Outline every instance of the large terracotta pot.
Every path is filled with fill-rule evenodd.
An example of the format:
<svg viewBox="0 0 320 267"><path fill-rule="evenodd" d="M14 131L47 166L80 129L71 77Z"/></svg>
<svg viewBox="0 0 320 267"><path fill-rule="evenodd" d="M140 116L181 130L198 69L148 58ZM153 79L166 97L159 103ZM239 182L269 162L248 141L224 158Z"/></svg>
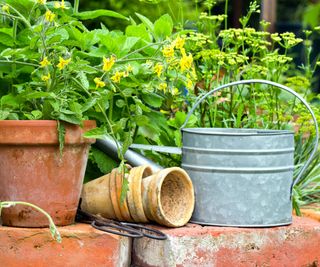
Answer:
<svg viewBox="0 0 320 267"><path fill-rule="evenodd" d="M26 121L20 121L8 120L6 121L0 121L0 201L26 201L37 205L49 213L52 217L56 225L68 225L73 223L75 218L77 207L79 201L88 155L88 151L91 143L95 141L94 139L87 139L82 136L84 132L95 127L95 121L85 121L83 128L75 125L65 124L66 131L65 138L65 143L62 156L60 155L57 128L57 122L52 120ZM46 218L38 212L28 207L20 206L16 206L11 208L3 209L2 214L2 225L24 227L43 227L48 225Z"/></svg>

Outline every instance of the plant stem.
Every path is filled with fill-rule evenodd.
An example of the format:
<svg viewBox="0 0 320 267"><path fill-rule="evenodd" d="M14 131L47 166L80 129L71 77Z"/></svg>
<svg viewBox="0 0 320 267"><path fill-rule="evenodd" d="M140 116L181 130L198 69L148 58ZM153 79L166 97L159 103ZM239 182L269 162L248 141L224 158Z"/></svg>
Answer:
<svg viewBox="0 0 320 267"><path fill-rule="evenodd" d="M13 23L13 46L14 50L16 48L16 44L17 30L18 23L17 20L14 20ZM16 70L16 66L15 59L16 58L14 54L13 55L12 57L13 59L14 64L13 62L12 66L12 71L14 75L13 76L15 77Z"/></svg>
<svg viewBox="0 0 320 267"><path fill-rule="evenodd" d="M57 242L61 243L61 236L54 223L53 220L49 214L45 211L39 207L33 204L27 202L19 201L2 201L4 202L0 202L0 215L1 213L1 209L4 208L8 208L12 206L18 205L22 205L31 207L36 210L43 214L45 216L46 216L49 222L50 231L52 236Z"/></svg>
<svg viewBox="0 0 320 267"><path fill-rule="evenodd" d="M74 10L73 10L75 14L77 14L79 9L79 0L74 0Z"/></svg>
<svg viewBox="0 0 320 267"><path fill-rule="evenodd" d="M142 58L137 58L123 59L115 61L118 63L123 63L133 61L137 61L144 60L142 61L150 60L154 61L163 62L163 60L155 58L149 57L151 58L144 57Z"/></svg>
<svg viewBox="0 0 320 267"><path fill-rule="evenodd" d="M228 13L228 0L226 0L225 3L225 8L224 12L227 17ZM226 16L225 23L225 28L226 30L228 26L227 23L227 18Z"/></svg>
<svg viewBox="0 0 320 267"><path fill-rule="evenodd" d="M23 21L20 17L9 14L8 13L0 12L0 15L9 17L13 19L18 19Z"/></svg>
<svg viewBox="0 0 320 267"><path fill-rule="evenodd" d="M160 45L164 43L165 42L160 42L156 43L152 43L138 49L133 51L130 53L129 53L118 60L116 61L119 62L119 60L122 60L132 55L133 54L137 53L145 49L146 48L157 45Z"/></svg>
<svg viewBox="0 0 320 267"><path fill-rule="evenodd" d="M10 9L12 9L25 24L30 28L31 28L31 24L30 23L20 12L10 5L9 4ZM7 15L6 13L5 15Z"/></svg>
<svg viewBox="0 0 320 267"><path fill-rule="evenodd" d="M103 109L100 103L97 103L97 105L105 119L108 127L109 127L110 131L110 135L114 140L115 141L118 153L118 156L121 161L124 161L124 155L123 155L118 143L116 139L115 135L113 131L111 122L108 117L106 113L104 107ZM90 97L92 96L90 92L84 87L83 86L76 78L72 77L71 79L87 93Z"/></svg>
<svg viewBox="0 0 320 267"><path fill-rule="evenodd" d="M31 63L18 61L10 60L0 60L0 63L6 63L17 64L29 66L35 67L39 67L39 65Z"/></svg>

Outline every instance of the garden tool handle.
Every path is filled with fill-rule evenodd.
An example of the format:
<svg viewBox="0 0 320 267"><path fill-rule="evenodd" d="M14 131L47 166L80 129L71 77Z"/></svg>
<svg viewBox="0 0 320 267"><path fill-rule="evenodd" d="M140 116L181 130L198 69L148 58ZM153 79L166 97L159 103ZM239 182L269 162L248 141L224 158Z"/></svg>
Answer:
<svg viewBox="0 0 320 267"><path fill-rule="evenodd" d="M290 93L299 99L303 103L310 113L314 122L314 126L316 131L315 142L314 147L308 159L303 166L298 174L296 179L293 182L291 188L291 193L293 187L301 180L302 176L306 169L313 159L318 148L319 132L318 124L314 113L308 103L297 93L293 90L288 87L278 83L266 80L258 79L252 79L248 80L242 80L233 82L219 86L203 95L193 106L187 115L186 119L184 123L180 129L184 129L188 122L190 117L201 102L209 96L216 92L229 87L237 85L248 84L253 84L257 83L270 85L281 89L286 91Z"/></svg>

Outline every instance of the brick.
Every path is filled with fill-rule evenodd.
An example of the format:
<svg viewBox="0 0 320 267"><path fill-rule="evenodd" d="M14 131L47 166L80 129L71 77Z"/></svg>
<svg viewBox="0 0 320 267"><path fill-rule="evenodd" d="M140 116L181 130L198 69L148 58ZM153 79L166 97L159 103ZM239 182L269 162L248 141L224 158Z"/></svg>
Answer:
<svg viewBox="0 0 320 267"><path fill-rule="evenodd" d="M266 228L240 228L222 227L202 226L193 224L189 224L185 227L173 229L163 228L158 228L166 233L170 237L165 241L159 241L145 238L133 241L133 256L132 260L133 266L139 266L152 267L159 266L163 267L170 266L199 266L203 267L210 266L225 267L229 266L246 267L256 266L271 267L315 267L320 265L320 223L314 220L308 218L294 217L293 224L289 226Z"/></svg>
<svg viewBox="0 0 320 267"><path fill-rule="evenodd" d="M52 239L48 228L16 228L0 226L0 267L49 267L60 267L64 266L69 267L77 267L124 266L130 266L131 248L132 243L130 238L110 234L96 230L89 225L83 224L77 224L58 228L62 237L62 243L58 243Z"/></svg>

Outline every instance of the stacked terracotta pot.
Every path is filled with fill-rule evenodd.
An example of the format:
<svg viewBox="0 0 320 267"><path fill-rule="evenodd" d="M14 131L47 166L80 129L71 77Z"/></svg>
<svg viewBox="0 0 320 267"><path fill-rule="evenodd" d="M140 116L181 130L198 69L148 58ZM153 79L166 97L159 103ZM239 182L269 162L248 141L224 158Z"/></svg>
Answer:
<svg viewBox="0 0 320 267"><path fill-rule="evenodd" d="M81 207L83 210L93 214L99 214L106 218L122 221L146 223L150 221L154 221L162 225L170 227L179 227L184 225L190 220L194 207L194 189L190 178L186 172L182 169L177 167L168 168L152 174L151 168L146 165L132 168L125 176L117 169L113 169L111 173L89 182L84 185L82 192L82 202ZM128 179L129 187L126 197L124 201L120 200L123 179Z"/></svg>

